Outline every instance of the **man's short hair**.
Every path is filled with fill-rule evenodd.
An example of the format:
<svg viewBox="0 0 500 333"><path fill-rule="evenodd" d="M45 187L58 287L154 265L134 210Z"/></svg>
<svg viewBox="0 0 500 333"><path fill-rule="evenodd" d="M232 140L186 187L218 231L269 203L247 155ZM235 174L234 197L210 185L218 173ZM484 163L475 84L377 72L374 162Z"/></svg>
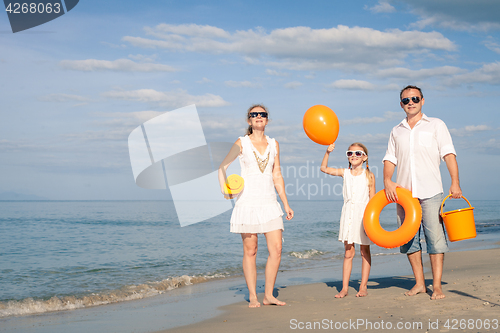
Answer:
<svg viewBox="0 0 500 333"><path fill-rule="evenodd" d="M400 95L400 101L402 97L402 93L406 90L414 89L419 91L421 99L422 97L423 99L423 94L420 88L416 86L412 85L409 85L407 86L401 90Z"/></svg>

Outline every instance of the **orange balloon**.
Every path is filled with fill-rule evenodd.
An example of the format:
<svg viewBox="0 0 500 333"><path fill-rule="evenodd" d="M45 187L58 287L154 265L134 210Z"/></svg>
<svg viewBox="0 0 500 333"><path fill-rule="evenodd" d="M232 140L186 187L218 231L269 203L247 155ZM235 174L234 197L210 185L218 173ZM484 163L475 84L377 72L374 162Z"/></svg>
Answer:
<svg viewBox="0 0 500 333"><path fill-rule="evenodd" d="M323 105L315 105L308 109L304 115L303 120L303 127L306 134L312 141L322 145L329 145L335 142L338 136L339 130L339 122L335 113L329 108Z"/></svg>

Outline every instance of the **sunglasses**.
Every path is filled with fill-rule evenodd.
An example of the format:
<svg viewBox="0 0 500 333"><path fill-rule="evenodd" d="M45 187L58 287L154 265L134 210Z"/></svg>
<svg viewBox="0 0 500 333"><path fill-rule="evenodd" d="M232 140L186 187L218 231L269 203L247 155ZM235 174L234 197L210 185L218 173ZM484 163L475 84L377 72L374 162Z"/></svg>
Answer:
<svg viewBox="0 0 500 333"><path fill-rule="evenodd" d="M412 102L416 104L418 104L420 101L421 100L420 97L414 96L415 97L411 97ZM400 101L405 105L409 104L410 100L410 98L404 98Z"/></svg>
<svg viewBox="0 0 500 333"><path fill-rule="evenodd" d="M361 156L366 155L364 151L359 150L353 151L348 150L347 152L346 150L346 156L349 157L355 156L358 157L363 157Z"/></svg>
<svg viewBox="0 0 500 333"><path fill-rule="evenodd" d="M268 114L267 112L250 112L248 116L248 118L255 118L260 115L263 118L267 118Z"/></svg>

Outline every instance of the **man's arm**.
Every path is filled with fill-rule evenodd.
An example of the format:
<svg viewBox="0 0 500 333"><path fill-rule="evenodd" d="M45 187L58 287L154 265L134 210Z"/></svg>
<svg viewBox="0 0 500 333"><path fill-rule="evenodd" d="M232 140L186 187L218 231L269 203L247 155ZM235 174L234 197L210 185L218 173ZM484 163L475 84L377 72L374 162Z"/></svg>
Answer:
<svg viewBox="0 0 500 333"><path fill-rule="evenodd" d="M396 189L399 185L391 180L395 170L395 164L387 160L384 161L384 166L383 173L384 181L385 193L388 200L392 202L396 202L398 199L396 191Z"/></svg>
<svg viewBox="0 0 500 333"><path fill-rule="evenodd" d="M444 160L447 166L451 179L451 184L449 192L450 193L452 198L461 198L462 196L462 191L460 187L459 176L458 164L455 155L450 153L444 156Z"/></svg>

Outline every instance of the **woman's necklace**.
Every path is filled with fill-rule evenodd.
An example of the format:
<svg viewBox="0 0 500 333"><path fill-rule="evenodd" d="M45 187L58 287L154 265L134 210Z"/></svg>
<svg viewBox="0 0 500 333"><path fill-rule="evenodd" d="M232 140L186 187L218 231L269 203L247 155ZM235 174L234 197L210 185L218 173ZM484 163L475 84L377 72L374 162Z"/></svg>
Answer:
<svg viewBox="0 0 500 333"><path fill-rule="evenodd" d="M258 157L255 151L253 151L255 157L257 161L259 168L262 174L264 171L268 163L269 159L270 152L268 152L267 156L264 160Z"/></svg>

